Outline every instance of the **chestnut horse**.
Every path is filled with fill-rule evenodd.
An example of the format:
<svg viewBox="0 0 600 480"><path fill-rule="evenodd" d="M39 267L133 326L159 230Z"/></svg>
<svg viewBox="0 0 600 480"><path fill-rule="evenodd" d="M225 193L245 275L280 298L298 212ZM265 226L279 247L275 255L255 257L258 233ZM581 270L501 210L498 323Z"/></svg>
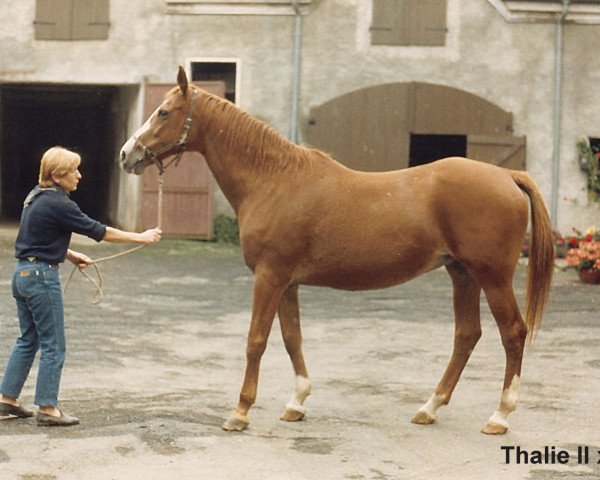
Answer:
<svg viewBox="0 0 600 480"><path fill-rule="evenodd" d="M222 427L226 430L243 430L249 425L248 412L256 398L259 367L276 312L279 316L283 339L295 373L295 390L280 419L293 422L305 417L304 402L312 389L302 353L298 295L299 284L350 290L375 289L397 285L442 266L447 269L454 287L455 334L454 347L447 369L429 400L416 413L412 421L423 425L435 422L437 408L448 403L467 361L480 336L480 294L483 290L499 329L506 354L504 381L499 406L481 430L487 434L503 434L509 427L506 416L516 408L524 345L538 327L550 287L553 265L553 249L550 223L543 200L529 174L463 158L446 158L427 165L384 173L366 173L348 169L323 152L290 143L273 129L231 103L191 85L180 66L177 86L166 95L165 100L121 150L122 168L138 175L151 163L164 170L163 159L187 149L201 153L235 211L239 223L241 246L246 264L254 274L252 315L247 342L247 365L238 405ZM530 204L532 237L526 288L526 313L524 322L511 286L528 224Z"/></svg>

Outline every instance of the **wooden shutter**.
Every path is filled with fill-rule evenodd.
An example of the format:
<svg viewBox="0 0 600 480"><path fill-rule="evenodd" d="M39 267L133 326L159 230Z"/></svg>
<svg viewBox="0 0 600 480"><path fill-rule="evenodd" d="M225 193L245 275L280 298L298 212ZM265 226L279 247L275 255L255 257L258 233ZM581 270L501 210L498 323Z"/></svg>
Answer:
<svg viewBox="0 0 600 480"><path fill-rule="evenodd" d="M35 39L40 40L100 40L108 38L109 24L109 0L36 0L36 17L34 22L35 30Z"/></svg>
<svg viewBox="0 0 600 480"><path fill-rule="evenodd" d="M371 43L378 45L401 45L405 43L402 35L402 31L398 26L400 23L400 0L373 0L373 8L371 32Z"/></svg>
<svg viewBox="0 0 600 480"><path fill-rule="evenodd" d="M447 28L446 23L446 0L373 0L373 11L371 31L371 44L388 45L444 46Z"/></svg>
<svg viewBox="0 0 600 480"><path fill-rule="evenodd" d="M72 11L72 0L36 0L36 15L34 23L35 39L42 40L69 40L71 35Z"/></svg>
<svg viewBox="0 0 600 480"><path fill-rule="evenodd" d="M72 40L103 40L108 38L109 22L109 0L73 0Z"/></svg>
<svg viewBox="0 0 600 480"><path fill-rule="evenodd" d="M445 45L446 33L447 29L446 24L446 0L413 0L407 2L409 6L406 17L407 23L405 26L409 32L410 44L424 46L441 46Z"/></svg>

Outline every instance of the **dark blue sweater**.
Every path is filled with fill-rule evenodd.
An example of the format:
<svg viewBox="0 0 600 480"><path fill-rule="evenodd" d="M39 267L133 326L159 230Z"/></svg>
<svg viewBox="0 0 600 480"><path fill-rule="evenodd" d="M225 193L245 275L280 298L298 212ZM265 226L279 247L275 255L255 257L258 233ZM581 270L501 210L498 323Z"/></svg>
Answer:
<svg viewBox="0 0 600 480"><path fill-rule="evenodd" d="M87 236L98 242L102 240L106 232L106 226L84 214L75 202L69 198L68 192L58 186L47 189L41 189L37 185L26 199L22 213L20 226L15 245L15 257L23 260L33 256L38 260L50 263L60 263L64 262L73 232Z"/></svg>

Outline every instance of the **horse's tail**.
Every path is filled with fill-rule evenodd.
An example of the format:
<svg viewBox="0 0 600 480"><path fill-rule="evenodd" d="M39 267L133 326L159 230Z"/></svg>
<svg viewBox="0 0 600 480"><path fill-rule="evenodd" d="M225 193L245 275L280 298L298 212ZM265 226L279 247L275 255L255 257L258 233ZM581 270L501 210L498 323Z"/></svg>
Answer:
<svg viewBox="0 0 600 480"><path fill-rule="evenodd" d="M550 219L542 196L534 182L526 172L516 171L511 171L512 177L521 190L529 196L531 211L531 235L529 251L529 260L526 284L526 312L525 319L528 330L526 341L527 345L531 343L540 325L544 307L548 299L554 267L554 256L553 237Z"/></svg>

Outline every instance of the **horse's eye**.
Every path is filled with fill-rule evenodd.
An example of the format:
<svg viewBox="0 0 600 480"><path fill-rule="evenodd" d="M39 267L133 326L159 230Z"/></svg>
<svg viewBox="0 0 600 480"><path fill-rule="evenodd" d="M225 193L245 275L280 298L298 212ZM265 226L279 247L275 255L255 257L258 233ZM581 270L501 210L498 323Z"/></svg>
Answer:
<svg viewBox="0 0 600 480"><path fill-rule="evenodd" d="M165 119L170 115L170 112L166 110L161 109L158 111L158 115L160 117L158 118Z"/></svg>

